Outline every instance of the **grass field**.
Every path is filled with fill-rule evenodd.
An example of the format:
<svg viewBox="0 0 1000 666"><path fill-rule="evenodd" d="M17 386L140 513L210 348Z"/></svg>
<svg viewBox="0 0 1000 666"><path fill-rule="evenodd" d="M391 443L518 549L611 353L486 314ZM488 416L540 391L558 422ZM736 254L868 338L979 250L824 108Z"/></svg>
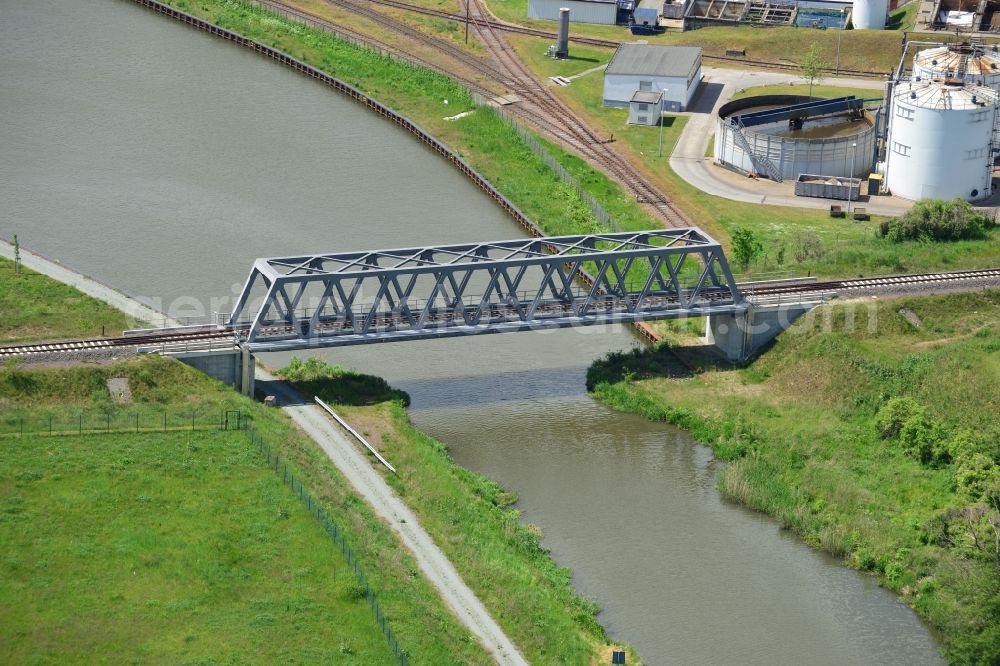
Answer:
<svg viewBox="0 0 1000 666"><path fill-rule="evenodd" d="M832 98L852 95L865 99L880 99L884 97L884 91L875 90L866 88L858 88L834 86L818 83L812 86L812 96L822 98ZM732 98L734 100L761 95L784 94L809 96L810 90L809 84L796 84L794 85L783 85L757 86L737 91Z"/></svg>
<svg viewBox="0 0 1000 666"><path fill-rule="evenodd" d="M390 664L395 662L342 554L241 432L1 439L0 464L0 626L0 661L6 664L123 663L269 663Z"/></svg>
<svg viewBox="0 0 1000 666"><path fill-rule="evenodd" d="M104 303L81 293L73 288L51 280L24 267L18 276L12 261L0 258L0 344L19 341L49 340L98 336L102 334L115 335L134 325L134 321L124 314Z"/></svg>
<svg viewBox="0 0 1000 666"><path fill-rule="evenodd" d="M676 381L658 376L664 352L646 352L636 357L617 357L594 365L588 380L597 397L614 407L681 424L728 462L720 476L720 490L732 499L769 514L810 543L872 573L942 631L952 664L992 664L1000 660L1000 557L991 529L1000 525L1000 353L1000 291L986 292L828 306L785 332L769 352L743 368L711 365L695 379ZM888 403L900 398L912 401L911 411L894 435L883 430Z"/></svg>

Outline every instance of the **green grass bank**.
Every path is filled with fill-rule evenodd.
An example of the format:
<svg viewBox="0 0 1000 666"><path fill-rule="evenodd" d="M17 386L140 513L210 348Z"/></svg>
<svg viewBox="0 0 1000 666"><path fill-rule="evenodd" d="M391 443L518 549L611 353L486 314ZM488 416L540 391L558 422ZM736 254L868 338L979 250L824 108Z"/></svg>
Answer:
<svg viewBox="0 0 1000 666"><path fill-rule="evenodd" d="M0 257L0 344L21 341L65 339L119 334L133 323L127 315L98 300L83 294L71 287L55 281L24 267L17 273L13 262Z"/></svg>
<svg viewBox="0 0 1000 666"><path fill-rule="evenodd" d="M1000 290L975 293L838 304L823 307L784 333L769 352L741 369L719 365L690 380L669 379L662 370L669 358L663 349L610 357L594 365L587 380L595 396L615 408L678 424L709 445L726 464L719 476L720 491L735 501L771 515L810 544L843 559L847 565L870 572L942 632L948 660L954 664L995 664L1000 662L1000 426Z"/></svg>

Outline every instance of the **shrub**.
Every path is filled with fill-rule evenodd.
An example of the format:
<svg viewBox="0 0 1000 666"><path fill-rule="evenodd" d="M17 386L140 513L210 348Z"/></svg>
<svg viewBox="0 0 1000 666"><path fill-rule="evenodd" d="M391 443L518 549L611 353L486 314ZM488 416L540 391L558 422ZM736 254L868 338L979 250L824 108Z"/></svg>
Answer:
<svg viewBox="0 0 1000 666"><path fill-rule="evenodd" d="M924 410L917 402L908 397L898 397L888 400L879 411L876 417L876 426L882 439L893 439L898 437L904 423L912 416L916 414L922 414Z"/></svg>
<svg viewBox="0 0 1000 666"><path fill-rule="evenodd" d="M763 246L750 229L743 227L738 227L733 230L731 237L731 249L733 258L741 270L745 271L754 260L763 253Z"/></svg>
<svg viewBox="0 0 1000 666"><path fill-rule="evenodd" d="M985 502L990 504L995 508L1000 509L1000 467L989 457L981 453L975 453L962 460L955 473L956 484L960 492L973 502Z"/></svg>
<svg viewBox="0 0 1000 666"><path fill-rule="evenodd" d="M969 203L958 197L949 202L938 199L926 199L919 201L903 215L881 223L879 229L879 234L892 242L900 242L909 240L928 241L951 241L986 238L988 230L996 224L995 220L974 209Z"/></svg>

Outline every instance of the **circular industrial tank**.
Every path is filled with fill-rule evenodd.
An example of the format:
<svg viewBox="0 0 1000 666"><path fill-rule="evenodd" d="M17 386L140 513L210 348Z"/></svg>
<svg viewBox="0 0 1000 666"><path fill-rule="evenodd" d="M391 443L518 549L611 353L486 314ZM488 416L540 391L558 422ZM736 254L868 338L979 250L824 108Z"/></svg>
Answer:
<svg viewBox="0 0 1000 666"><path fill-rule="evenodd" d="M888 0L854 0L852 8L851 20L855 29L868 29L881 30L885 28L889 4Z"/></svg>
<svg viewBox="0 0 1000 666"><path fill-rule="evenodd" d="M800 174L863 178L869 174L875 145L874 119L866 111L860 118L844 113L806 120L801 128L793 128L788 120L739 128L734 119L738 116L817 100L805 96L785 95L763 95L730 102L720 107L714 146L714 159L718 163L745 173L755 173L762 176L772 176L762 158L766 158L784 180L796 180Z"/></svg>
<svg viewBox="0 0 1000 666"><path fill-rule="evenodd" d="M992 188L992 147L994 126L997 118L998 94L990 88L971 85L957 79L923 79L898 84L892 94L887 150L886 183L891 194L908 199L937 198L948 200L957 197L973 202L988 197Z"/></svg>
<svg viewBox="0 0 1000 666"><path fill-rule="evenodd" d="M995 46L988 48L966 44L954 44L919 51L914 57L913 66L913 78L927 79L940 78L960 78L974 84L984 85L1000 92L1000 55Z"/></svg>

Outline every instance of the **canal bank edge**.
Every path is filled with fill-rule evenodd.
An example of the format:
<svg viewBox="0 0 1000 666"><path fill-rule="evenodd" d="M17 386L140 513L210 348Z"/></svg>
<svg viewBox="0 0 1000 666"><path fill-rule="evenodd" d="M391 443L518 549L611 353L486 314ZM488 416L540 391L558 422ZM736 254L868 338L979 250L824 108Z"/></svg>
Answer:
<svg viewBox="0 0 1000 666"><path fill-rule="evenodd" d="M656 350L610 356L595 363L588 373L588 388L596 398L615 409L678 425L712 448L717 458L727 462L718 475L719 492L737 503L768 515L812 546L833 555L846 565L870 573L941 633L945 655L952 664L1000 664L1000 553L976 532L1000 524L1000 427L994 419L1000 404L1000 290L967 293L886 299L869 308L850 303L829 304L779 337L774 347L745 367L711 366L697 378L679 381L658 374Z"/></svg>

